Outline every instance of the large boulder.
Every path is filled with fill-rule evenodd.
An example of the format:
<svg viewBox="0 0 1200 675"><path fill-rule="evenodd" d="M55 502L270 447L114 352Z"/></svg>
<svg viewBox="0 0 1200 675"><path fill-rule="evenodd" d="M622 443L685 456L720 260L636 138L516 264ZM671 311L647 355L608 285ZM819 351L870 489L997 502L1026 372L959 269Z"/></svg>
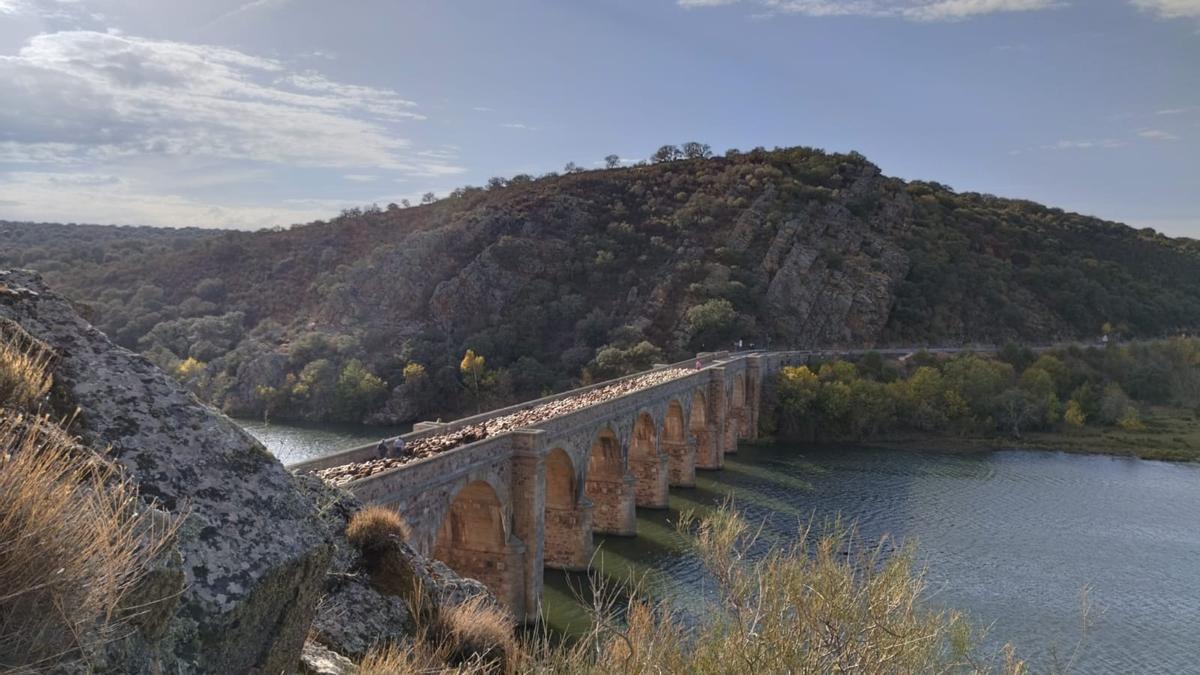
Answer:
<svg viewBox="0 0 1200 675"><path fill-rule="evenodd" d="M359 659L375 646L406 643L437 612L480 596L496 601L481 582L460 577L442 563L423 557L396 536L380 543L366 555L347 540L345 531L353 515L364 505L348 491L328 485L313 475L302 475L297 478L311 502L319 505L321 522L334 546L334 553L325 583L324 594L312 627L312 636L315 641L339 654ZM403 577L404 584L387 583ZM391 579L382 579L381 570Z"/></svg>
<svg viewBox="0 0 1200 675"><path fill-rule="evenodd" d="M279 673L295 669L322 590L333 547L311 501L281 464L236 424L201 402L144 358L114 345L76 313L69 302L48 290L36 273L0 270L0 320L13 321L57 352L52 399L63 415L79 409L70 429L94 449L108 448L138 486L143 499L180 521L174 545L137 595L158 609L147 614L95 669L123 673Z"/></svg>

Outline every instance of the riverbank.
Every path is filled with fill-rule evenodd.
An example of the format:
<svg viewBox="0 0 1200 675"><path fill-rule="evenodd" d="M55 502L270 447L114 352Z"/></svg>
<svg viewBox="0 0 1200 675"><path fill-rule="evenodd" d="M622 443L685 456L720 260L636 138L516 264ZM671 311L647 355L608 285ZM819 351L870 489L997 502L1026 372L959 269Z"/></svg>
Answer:
<svg viewBox="0 0 1200 675"><path fill-rule="evenodd" d="M998 434L974 434L960 435L937 433L898 432L884 437L844 442L858 447L866 446L887 449L937 451L954 453L1011 450L1038 450L1134 457L1152 460L1188 462L1200 462L1200 421L1194 411L1169 407L1149 407L1143 420L1145 428L1140 430L1128 430L1117 427L1086 426L1076 429L1024 433L1021 438ZM773 444L776 439L764 439L754 444Z"/></svg>

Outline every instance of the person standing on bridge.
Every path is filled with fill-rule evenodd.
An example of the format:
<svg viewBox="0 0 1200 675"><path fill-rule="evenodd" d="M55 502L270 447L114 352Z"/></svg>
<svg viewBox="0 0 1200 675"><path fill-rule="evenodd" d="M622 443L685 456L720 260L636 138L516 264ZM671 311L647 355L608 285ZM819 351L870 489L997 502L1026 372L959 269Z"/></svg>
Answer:
<svg viewBox="0 0 1200 675"><path fill-rule="evenodd" d="M394 439L393 450L393 457L398 458L403 458L406 454L405 443L402 437L398 436Z"/></svg>
<svg viewBox="0 0 1200 675"><path fill-rule="evenodd" d="M382 459L387 458L389 450L388 445L386 439L382 439L377 446L376 449L377 458Z"/></svg>
<svg viewBox="0 0 1200 675"><path fill-rule="evenodd" d="M698 357L695 363L695 368L696 370L700 370L702 366L701 361Z"/></svg>

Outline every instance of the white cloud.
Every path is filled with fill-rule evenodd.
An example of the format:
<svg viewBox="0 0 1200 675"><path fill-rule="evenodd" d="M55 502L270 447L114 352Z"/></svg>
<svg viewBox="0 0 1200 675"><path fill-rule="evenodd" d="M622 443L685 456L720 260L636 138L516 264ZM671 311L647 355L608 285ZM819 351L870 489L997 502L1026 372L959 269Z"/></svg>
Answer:
<svg viewBox="0 0 1200 675"><path fill-rule="evenodd" d="M130 155L209 157L311 167L373 167L420 174L440 174L460 169L435 159L422 157L410 151L411 142L398 133L396 124L424 118L412 110L415 104L390 90L332 81L313 71L293 72L282 62L224 48L85 31L68 31L35 36L14 56L0 56L0 152L7 160L76 162Z"/></svg>
<svg viewBox="0 0 1200 675"><path fill-rule="evenodd" d="M1183 114L1189 112L1189 109L1185 108L1169 108L1167 109L1163 109L1156 111L1155 115L1178 115Z"/></svg>
<svg viewBox="0 0 1200 675"><path fill-rule="evenodd" d="M1106 138L1107 139L1074 140L1061 140L1053 144L1041 146L1042 150L1075 150L1108 149L1121 147L1126 144L1120 140Z"/></svg>
<svg viewBox="0 0 1200 675"><path fill-rule="evenodd" d="M796 14L819 17L842 16L858 16L884 18L899 18L914 21L955 21L993 13L1043 10L1063 6L1063 0L677 0L678 5L688 9L731 5L740 3L750 4L768 14Z"/></svg>
<svg viewBox="0 0 1200 675"><path fill-rule="evenodd" d="M1200 18L1200 0L1131 0L1132 4L1142 10L1151 12L1163 18Z"/></svg>
<svg viewBox="0 0 1200 675"><path fill-rule="evenodd" d="M215 24L229 19L256 12L270 10L285 6L291 2L291 0L254 0L242 4L214 19L209 25Z"/></svg>
<svg viewBox="0 0 1200 675"><path fill-rule="evenodd" d="M522 130L528 130L532 131L537 129L536 128L520 122L513 122L509 123L506 123L499 125L504 128Z"/></svg>
<svg viewBox="0 0 1200 675"><path fill-rule="evenodd" d="M1138 136L1145 139L1159 141L1171 141L1178 140L1179 137L1169 132L1157 129L1143 129L1137 132Z"/></svg>
<svg viewBox="0 0 1200 675"><path fill-rule="evenodd" d="M225 205L193 199L179 194L162 194L139 181L113 174L89 173L12 172L0 175L0 204L7 219L43 221L52 218L60 221L212 227L257 228L303 222L326 217L351 204L342 202L326 203L284 202L281 206Z"/></svg>
<svg viewBox="0 0 1200 675"><path fill-rule="evenodd" d="M472 109L477 112L492 112L493 108L485 106L477 106Z"/></svg>
<svg viewBox="0 0 1200 675"><path fill-rule="evenodd" d="M373 174L343 174L343 179L354 182L375 182L379 177Z"/></svg>

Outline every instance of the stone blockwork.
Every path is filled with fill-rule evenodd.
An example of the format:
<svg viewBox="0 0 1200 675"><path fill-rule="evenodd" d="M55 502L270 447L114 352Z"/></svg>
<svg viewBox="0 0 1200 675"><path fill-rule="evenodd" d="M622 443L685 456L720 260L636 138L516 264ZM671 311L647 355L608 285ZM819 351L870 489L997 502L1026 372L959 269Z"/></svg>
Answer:
<svg viewBox="0 0 1200 675"><path fill-rule="evenodd" d="M345 486L363 500L393 505L411 525L415 549L444 561L458 573L479 579L520 617L534 619L540 605L543 567L585 570L593 554L592 533L635 535L637 507L666 508L670 485L694 486L696 469L720 469L725 452L736 451L737 440L754 437L762 373L772 371L787 359L780 353L733 356L722 354L701 356L701 367L680 374L681 365L663 368L672 376L640 380L653 383L582 407L563 403L572 397L571 391L540 403L495 412L509 420L523 411L556 406L563 414L537 417L537 428L508 431L352 481ZM457 422L419 425L412 438L452 434L471 425L487 425L488 414ZM324 475L344 476L336 456L293 468L299 471L320 469ZM370 455L371 445L344 452L342 462L354 462Z"/></svg>

